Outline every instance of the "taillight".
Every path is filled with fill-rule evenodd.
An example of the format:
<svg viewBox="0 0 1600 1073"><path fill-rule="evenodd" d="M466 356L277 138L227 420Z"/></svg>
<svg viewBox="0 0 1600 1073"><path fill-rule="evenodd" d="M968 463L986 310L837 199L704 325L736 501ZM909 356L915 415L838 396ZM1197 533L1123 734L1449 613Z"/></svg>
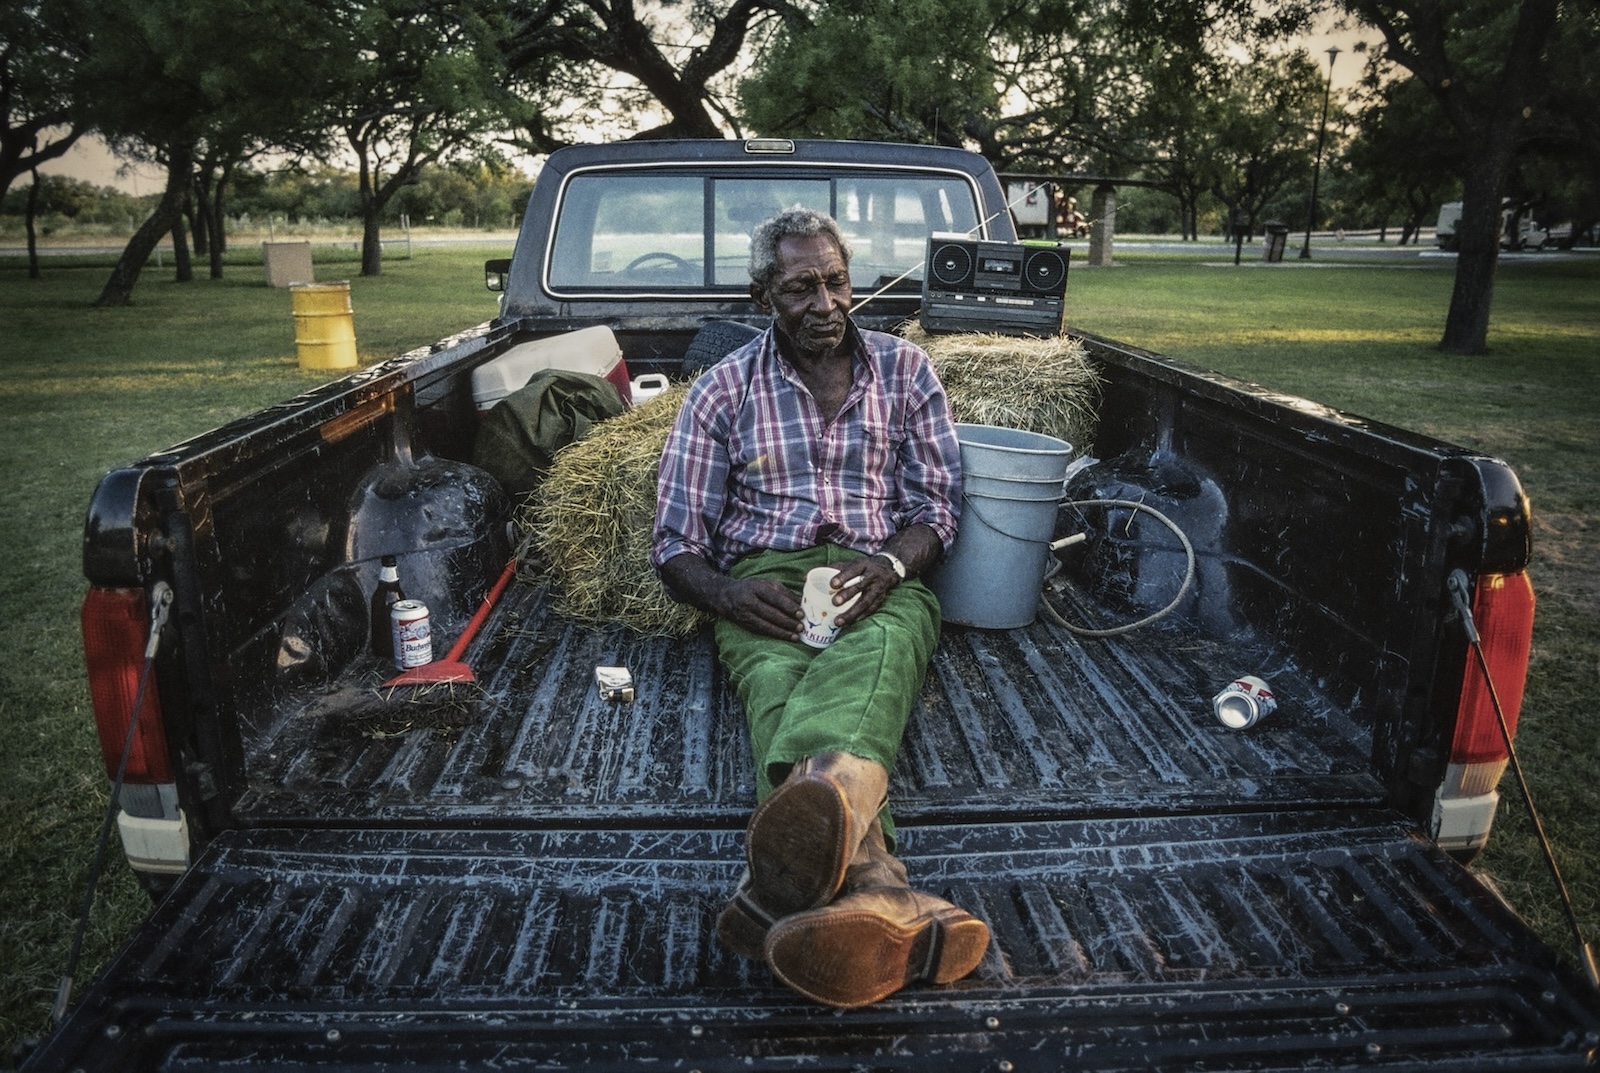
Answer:
<svg viewBox="0 0 1600 1073"><path fill-rule="evenodd" d="M149 636L150 613L145 591L140 588L90 588L82 608L81 625L93 708L108 776L115 777L132 715ZM126 783L165 783L173 781L157 688L153 675L148 683L125 774Z"/></svg>
<svg viewBox="0 0 1600 1073"><path fill-rule="evenodd" d="M1472 602L1473 619L1481 639L1484 659L1509 730L1514 736L1522 700L1531 646L1535 604L1533 588L1525 570L1507 574L1479 575ZM1468 652L1450 756L1451 765L1460 765L1459 794L1488 793L1497 783L1508 756L1491 693L1476 655Z"/></svg>

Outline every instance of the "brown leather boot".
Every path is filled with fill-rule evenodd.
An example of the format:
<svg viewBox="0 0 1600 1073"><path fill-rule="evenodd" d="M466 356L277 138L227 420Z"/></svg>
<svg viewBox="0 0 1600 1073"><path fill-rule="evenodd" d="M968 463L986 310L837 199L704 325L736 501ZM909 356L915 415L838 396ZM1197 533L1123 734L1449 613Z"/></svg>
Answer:
<svg viewBox="0 0 1600 1073"><path fill-rule="evenodd" d="M760 958L766 931L776 921L792 913L825 905L840 891L846 871L869 830L875 827L887 795L888 772L879 764L841 751L798 761L784 782L757 808L747 829L746 852L748 867L738 889L718 919L718 933L724 944L744 957Z"/></svg>
<svg viewBox="0 0 1600 1073"><path fill-rule="evenodd" d="M847 868L886 800L888 773L880 764L837 751L797 762L788 777L756 810L747 830L746 849L753 898L774 918L825 905L839 892Z"/></svg>
<svg viewBox="0 0 1600 1073"><path fill-rule="evenodd" d="M796 913L777 921L768 931L764 949L765 959L778 977L797 992L820 1003L841 1008L856 1008L874 1003L917 981L945 984L969 975L982 960L990 941L989 929L983 922L945 900L908 888L904 866L888 853L879 830L869 836L862 850L866 859L851 866L846 893L824 908Z"/></svg>

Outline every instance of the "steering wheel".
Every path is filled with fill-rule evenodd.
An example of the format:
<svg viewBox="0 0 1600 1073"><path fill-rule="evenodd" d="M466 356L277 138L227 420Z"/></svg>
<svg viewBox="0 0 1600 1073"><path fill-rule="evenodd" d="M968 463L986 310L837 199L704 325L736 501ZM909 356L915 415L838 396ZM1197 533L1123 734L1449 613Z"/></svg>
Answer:
<svg viewBox="0 0 1600 1073"><path fill-rule="evenodd" d="M656 251L643 254L629 263L624 270L627 273L639 273L652 262L659 261L666 263L655 271L659 272L663 268L690 276L697 275L699 270L691 263L672 253L664 251Z"/></svg>

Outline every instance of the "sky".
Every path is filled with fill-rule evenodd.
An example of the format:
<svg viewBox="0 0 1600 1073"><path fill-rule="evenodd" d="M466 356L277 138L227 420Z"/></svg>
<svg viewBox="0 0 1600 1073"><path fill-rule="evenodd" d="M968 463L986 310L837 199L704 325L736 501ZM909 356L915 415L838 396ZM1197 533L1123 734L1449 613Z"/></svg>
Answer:
<svg viewBox="0 0 1600 1073"><path fill-rule="evenodd" d="M164 175L159 167L118 159L99 138L91 136L82 138L62 157L41 166L40 172L80 179L101 186L111 186L136 195L159 192L164 184ZM1300 42L1317 62L1326 64L1326 49L1337 45L1342 51L1333 64L1333 86L1336 92L1349 89L1357 82L1365 63L1365 57L1353 53L1353 46L1362 39L1374 44L1378 39L1376 31L1365 29L1335 30L1329 20Z"/></svg>
<svg viewBox="0 0 1600 1073"><path fill-rule="evenodd" d="M150 165L135 164L119 160L98 137L89 136L80 139L61 157L41 165L39 169L42 173L76 178L100 186L111 186L136 195L159 192L164 186L164 175L161 169Z"/></svg>

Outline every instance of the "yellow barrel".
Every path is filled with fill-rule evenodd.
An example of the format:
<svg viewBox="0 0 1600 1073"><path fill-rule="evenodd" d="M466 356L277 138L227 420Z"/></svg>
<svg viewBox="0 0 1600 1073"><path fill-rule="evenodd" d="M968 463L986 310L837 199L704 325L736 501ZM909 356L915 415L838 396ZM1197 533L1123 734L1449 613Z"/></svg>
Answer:
<svg viewBox="0 0 1600 1073"><path fill-rule="evenodd" d="M293 283L290 287L299 368L310 370L354 369L358 363L348 280L324 283Z"/></svg>

